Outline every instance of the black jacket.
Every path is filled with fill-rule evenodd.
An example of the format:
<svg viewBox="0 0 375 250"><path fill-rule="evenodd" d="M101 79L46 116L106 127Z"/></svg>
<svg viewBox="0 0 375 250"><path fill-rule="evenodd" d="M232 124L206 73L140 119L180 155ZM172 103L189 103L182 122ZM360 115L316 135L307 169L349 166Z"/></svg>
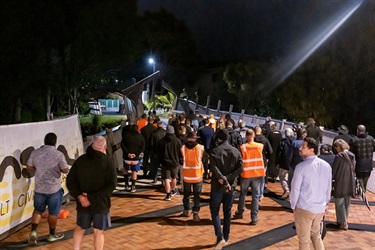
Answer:
<svg viewBox="0 0 375 250"><path fill-rule="evenodd" d="M312 125L308 125L306 128L307 133L307 137L309 137L313 138L319 143L323 142L322 141L322 132L318 126Z"/></svg>
<svg viewBox="0 0 375 250"><path fill-rule="evenodd" d="M239 150L240 152L240 148L242 144L242 138L239 132L234 130L233 128L226 128L229 133L228 143L232 146Z"/></svg>
<svg viewBox="0 0 375 250"><path fill-rule="evenodd" d="M200 138L201 143L203 144L206 151L210 150L213 147L215 134L214 129L209 126L204 126L204 127L198 130L198 131Z"/></svg>
<svg viewBox="0 0 375 250"><path fill-rule="evenodd" d="M279 167L286 170L290 170L291 164L292 166L292 162L294 151L293 141L292 137L287 137L282 139L281 145L280 158L279 163Z"/></svg>
<svg viewBox="0 0 375 250"><path fill-rule="evenodd" d="M123 153L123 159L126 160L140 160L140 159L139 155L144 151L145 147L145 142L143 137L138 131L131 129L130 129L123 133L121 144L121 146ZM130 159L128 156L129 152L131 154L136 154L135 158Z"/></svg>
<svg viewBox="0 0 375 250"><path fill-rule="evenodd" d="M269 159L270 155L274 152L273 151L272 147L268 139L263 135L256 135L254 139L255 142L262 143L264 146L262 154L263 154L264 161L265 167L267 162L266 160Z"/></svg>
<svg viewBox="0 0 375 250"><path fill-rule="evenodd" d="M153 132L151 136L151 146L154 150L155 149L158 143L161 139L165 137L166 133L166 131L162 128L160 127L158 128L154 131Z"/></svg>
<svg viewBox="0 0 375 250"><path fill-rule="evenodd" d="M237 185L237 180L239 176L243 170L243 165L241 153L237 149L232 146L225 140L212 150L210 154L210 159L211 169L213 174L211 182L211 190L218 190L224 187L217 181L223 178L225 186L230 183L233 190Z"/></svg>
<svg viewBox="0 0 375 250"><path fill-rule="evenodd" d="M70 193L77 201L77 210L87 213L102 214L108 213L111 206L110 198L112 191L116 188L117 177L116 168L112 165L108 156L101 152L94 150L89 146L86 153L78 158L74 163L67 177L66 183ZM82 207L77 197L83 193L87 193L88 201L92 204L87 207Z"/></svg>
<svg viewBox="0 0 375 250"><path fill-rule="evenodd" d="M335 159L335 155L331 152L332 153L322 153L317 156L322 159L328 163L329 163L332 168Z"/></svg>
<svg viewBox="0 0 375 250"><path fill-rule="evenodd" d="M163 166L172 168L177 167L182 164L182 156L181 149L182 145L181 140L177 138L175 134L167 134L164 138L160 140L157 146L159 162Z"/></svg>
<svg viewBox="0 0 375 250"><path fill-rule="evenodd" d="M149 123L141 129L141 135L143 136L145 143L145 148L149 149L151 146L151 137L153 132L157 129L152 123Z"/></svg>

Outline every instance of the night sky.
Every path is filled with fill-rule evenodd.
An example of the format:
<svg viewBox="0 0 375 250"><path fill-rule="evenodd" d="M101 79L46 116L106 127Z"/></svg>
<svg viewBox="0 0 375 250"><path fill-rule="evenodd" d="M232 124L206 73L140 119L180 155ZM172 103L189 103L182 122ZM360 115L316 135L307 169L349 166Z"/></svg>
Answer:
<svg viewBox="0 0 375 250"><path fill-rule="evenodd" d="M357 1L349 0L275 0L268 0L264 1L258 0L139 0L138 8L141 14L146 10L154 11L163 8L172 13L179 19L185 20L195 39L203 59L207 62L224 62L244 59L277 60L284 57L293 52L294 48L304 42L322 28L343 9Z"/></svg>

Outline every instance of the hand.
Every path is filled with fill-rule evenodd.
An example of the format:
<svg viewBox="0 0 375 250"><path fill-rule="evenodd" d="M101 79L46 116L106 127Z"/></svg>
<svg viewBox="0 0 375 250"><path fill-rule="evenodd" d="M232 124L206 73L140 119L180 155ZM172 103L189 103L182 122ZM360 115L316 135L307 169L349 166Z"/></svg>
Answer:
<svg viewBox="0 0 375 250"><path fill-rule="evenodd" d="M84 193L83 194L78 196L78 199L82 206L83 207L87 207L91 205L87 197L87 195L88 194Z"/></svg>
<svg viewBox="0 0 375 250"><path fill-rule="evenodd" d="M222 186L224 184L224 180L223 179L219 179L218 181Z"/></svg>

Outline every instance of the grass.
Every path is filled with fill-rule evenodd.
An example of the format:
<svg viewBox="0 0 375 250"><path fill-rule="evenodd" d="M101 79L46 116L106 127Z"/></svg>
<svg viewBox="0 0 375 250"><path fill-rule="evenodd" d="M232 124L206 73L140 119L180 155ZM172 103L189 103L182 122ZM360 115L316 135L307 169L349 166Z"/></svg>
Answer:
<svg viewBox="0 0 375 250"><path fill-rule="evenodd" d="M106 128L110 129L118 125L120 125L121 121L125 120L127 116L121 115L90 115L88 116L80 117L80 121L81 129L83 137L90 135L96 134L106 129Z"/></svg>
<svg viewBox="0 0 375 250"><path fill-rule="evenodd" d="M100 120L102 124L115 123L120 123L121 121L126 119L126 117L125 116L113 115L98 115L102 118ZM89 115L89 116L80 117L80 124L86 126L94 125L93 124L93 115Z"/></svg>

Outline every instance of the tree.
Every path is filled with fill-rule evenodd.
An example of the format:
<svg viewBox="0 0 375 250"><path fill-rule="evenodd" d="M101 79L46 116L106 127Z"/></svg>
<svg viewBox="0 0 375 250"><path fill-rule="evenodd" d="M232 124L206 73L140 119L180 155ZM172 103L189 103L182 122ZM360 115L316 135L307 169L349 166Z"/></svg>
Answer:
<svg viewBox="0 0 375 250"><path fill-rule="evenodd" d="M272 72L272 68L268 64L261 62L251 61L246 63L241 63L231 64L226 67L224 71L223 79L226 83L228 88L229 93L235 94L238 99L239 104L241 108L245 109L247 113L253 114L264 115L268 115L269 113L268 101L266 97L265 93L261 88L264 83L266 79Z"/></svg>
<svg viewBox="0 0 375 250"><path fill-rule="evenodd" d="M194 82L201 65L201 59L191 33L184 21L179 20L172 14L163 9L156 12L152 12L146 11L143 16L143 22L146 33L146 52L155 57L157 69L160 69L162 75L166 82L173 84L177 91L181 91L184 87L189 86Z"/></svg>

